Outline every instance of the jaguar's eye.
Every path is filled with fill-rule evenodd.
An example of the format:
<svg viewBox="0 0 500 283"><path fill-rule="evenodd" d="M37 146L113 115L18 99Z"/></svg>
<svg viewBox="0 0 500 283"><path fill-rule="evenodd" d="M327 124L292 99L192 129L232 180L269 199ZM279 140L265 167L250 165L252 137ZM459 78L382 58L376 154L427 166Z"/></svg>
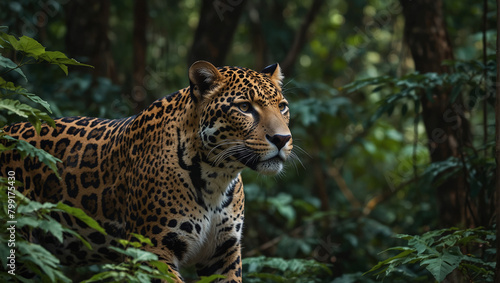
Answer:
<svg viewBox="0 0 500 283"><path fill-rule="evenodd" d="M238 107L242 112L247 113L251 111L251 104L248 102L245 102L238 104Z"/></svg>
<svg viewBox="0 0 500 283"><path fill-rule="evenodd" d="M279 109L282 113L286 112L286 111L288 108L288 104L284 102L283 102L278 105Z"/></svg>

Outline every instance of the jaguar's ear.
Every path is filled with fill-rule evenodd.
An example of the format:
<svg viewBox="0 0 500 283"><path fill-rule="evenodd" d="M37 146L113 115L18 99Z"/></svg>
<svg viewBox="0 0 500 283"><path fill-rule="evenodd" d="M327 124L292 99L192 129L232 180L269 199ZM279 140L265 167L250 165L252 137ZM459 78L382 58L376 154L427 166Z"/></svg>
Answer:
<svg viewBox="0 0 500 283"><path fill-rule="evenodd" d="M268 66L261 71L261 73L266 74L270 77L271 81L278 87L281 88L284 77L281 71L281 69L278 63L274 63L276 64L270 65Z"/></svg>
<svg viewBox="0 0 500 283"><path fill-rule="evenodd" d="M222 76L215 66L210 63L206 61L197 61L191 65L189 71L189 75L191 90L193 94L200 98L204 95L210 90L217 86L218 81L222 80Z"/></svg>

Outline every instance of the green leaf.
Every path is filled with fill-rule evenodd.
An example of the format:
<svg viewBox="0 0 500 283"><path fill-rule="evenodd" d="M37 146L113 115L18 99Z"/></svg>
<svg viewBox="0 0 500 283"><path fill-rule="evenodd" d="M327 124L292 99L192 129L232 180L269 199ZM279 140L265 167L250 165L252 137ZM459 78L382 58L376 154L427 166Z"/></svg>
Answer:
<svg viewBox="0 0 500 283"><path fill-rule="evenodd" d="M415 248L417 252L419 255L427 251L429 251L433 253L438 253L431 246L434 242L433 238L427 239L423 239L419 236L416 236L409 240L408 245Z"/></svg>
<svg viewBox="0 0 500 283"><path fill-rule="evenodd" d="M151 246L154 246L150 239L139 234L134 233L130 233L130 236L134 238L139 241L139 242L132 240L118 239L118 241L122 246L126 247L131 246L136 248L140 248L144 244Z"/></svg>
<svg viewBox="0 0 500 283"><path fill-rule="evenodd" d="M46 51L45 53L41 55L39 59L41 59L49 63L57 65L64 71L67 76L68 74L68 69L66 65L72 65L89 67L93 68L93 66L86 64L81 63L73 59L68 58L64 53L57 51Z"/></svg>
<svg viewBox="0 0 500 283"><path fill-rule="evenodd" d="M39 226L39 220L37 217L30 215L23 215L23 217L17 220L17 227L22 228L26 226L35 228ZM17 211L18 214L22 214L23 213L18 211L20 210Z"/></svg>
<svg viewBox="0 0 500 283"><path fill-rule="evenodd" d="M2 32L0 32L0 45L4 48L12 49L13 50L17 50L16 46L18 46L18 40L15 36Z"/></svg>
<svg viewBox="0 0 500 283"><path fill-rule="evenodd" d="M246 258L242 261L244 265L249 265L248 270L250 272L256 272L260 269L265 268L271 268L286 273L290 273L294 276L300 277L304 277L311 276L319 272L325 272L331 275L331 271L327 265L321 263L313 260L298 259L294 259L286 260L287 259L269 257L259 256L261 257Z"/></svg>
<svg viewBox="0 0 500 283"><path fill-rule="evenodd" d="M2 75L10 71L14 71L21 75L25 80L26 82L28 81L27 78L24 73L19 67L18 65L11 60L5 57L1 56L0 57L0 68L4 68L9 69L6 71L1 73Z"/></svg>
<svg viewBox="0 0 500 283"><path fill-rule="evenodd" d="M91 245L88 241L75 231L71 229L67 228L63 228L64 232L68 233L77 238L90 250L92 250L93 249Z"/></svg>
<svg viewBox="0 0 500 283"><path fill-rule="evenodd" d="M101 282L120 282L120 279L124 279L124 273L115 271L105 271L92 276L92 277L88 279L81 282L82 283ZM108 279L113 279L110 281L106 279Z"/></svg>
<svg viewBox="0 0 500 283"><path fill-rule="evenodd" d="M130 236L132 236L136 239L142 244L144 244L148 245L152 247L154 246L150 239L142 235L135 233L130 233Z"/></svg>
<svg viewBox="0 0 500 283"><path fill-rule="evenodd" d="M135 242L123 239L118 239L118 243L119 243L124 247L133 246L131 247L139 248L143 245L142 244L138 242Z"/></svg>
<svg viewBox="0 0 500 283"><path fill-rule="evenodd" d="M45 51L45 47L44 47L37 41L31 38L23 35L20 39L16 39L16 37L2 32L0 32L0 45L16 51L22 52L26 54L27 56L32 57L37 60L47 61L48 63L57 65L64 71L67 76L68 70L67 65L73 65L91 67L93 68L93 66L81 63L73 59L68 58L66 55L61 52L57 51Z"/></svg>
<svg viewBox="0 0 500 283"><path fill-rule="evenodd" d="M341 90L344 90L350 93L353 92L370 85L377 85L391 82L395 79L389 76L381 76L379 77L369 78L365 79L357 80L344 86ZM378 92L381 89L377 89Z"/></svg>
<svg viewBox="0 0 500 283"><path fill-rule="evenodd" d="M411 254L415 252L415 250L413 249L408 248L404 247L397 247L398 249L402 249L403 251L397 255L380 262L369 270L362 275L364 275L378 270L383 267L387 265L393 264L396 260L408 257ZM385 269L381 271L381 272L385 271Z"/></svg>
<svg viewBox="0 0 500 283"><path fill-rule="evenodd" d="M31 38L26 36L22 36L19 40L17 50L25 53L29 56L33 57L36 59L45 52L45 47L44 47L37 41Z"/></svg>
<svg viewBox="0 0 500 283"><path fill-rule="evenodd" d="M28 56L32 57L36 59L45 52L45 48L37 41L27 36L23 36L17 40L14 36L3 33L0 33L0 37L9 43L14 50L24 52Z"/></svg>
<svg viewBox="0 0 500 283"><path fill-rule="evenodd" d="M262 279L269 279L274 282L286 282L287 280L287 278L283 276L278 275L269 273L250 273L246 275L249 277L254 277ZM262 281L267 282L269 282L270 281L264 280Z"/></svg>
<svg viewBox="0 0 500 283"><path fill-rule="evenodd" d="M159 257L155 254L150 252L135 248L130 247L125 250L116 247L110 246L109 248L117 252L125 255L131 258L135 262L153 261L157 261Z"/></svg>
<svg viewBox="0 0 500 283"><path fill-rule="evenodd" d="M52 111L49 104L38 96L34 94L30 93L24 88L20 86L16 86L14 83L5 81L4 79L0 77L0 89L3 89L7 91L9 95L14 94L18 94L23 96L36 103L41 105L50 113L52 113Z"/></svg>
<svg viewBox="0 0 500 283"><path fill-rule="evenodd" d="M21 254L23 254L21 264L25 264L30 263L37 266L41 272L38 273L41 277L46 279L46 276L52 282L73 282L68 278L58 269L59 261L57 258L40 245L27 242L23 242L23 243L16 246ZM34 269L28 268L32 271Z"/></svg>
<svg viewBox="0 0 500 283"><path fill-rule="evenodd" d="M195 283L209 283L214 281L215 280L220 279L224 279L227 277L222 275L217 274L213 274L213 275L207 277L203 276L200 279L200 280Z"/></svg>
<svg viewBox="0 0 500 283"><path fill-rule="evenodd" d="M38 157L39 161L45 164L59 177L58 169L57 168L56 163L62 161L41 149L35 147L29 143L23 140L18 140L13 138L9 136L4 136L5 139L10 140L15 142L15 149L18 150L22 157L25 158L27 155L31 158Z"/></svg>
<svg viewBox="0 0 500 283"><path fill-rule="evenodd" d="M30 200L26 198L27 199L22 199L26 201L26 203L24 204L19 206L17 210L18 213L25 214L37 212L43 209L51 209L55 208L55 204L49 203L50 202L42 203L34 201L30 201Z"/></svg>
<svg viewBox="0 0 500 283"><path fill-rule="evenodd" d="M159 271L164 274L171 275L170 271L169 270L169 266L164 262L156 260L152 260L154 261L150 261L149 264L154 267Z"/></svg>
<svg viewBox="0 0 500 283"><path fill-rule="evenodd" d="M414 236L406 234L397 234L393 237L401 239L408 240L412 239Z"/></svg>
<svg viewBox="0 0 500 283"><path fill-rule="evenodd" d="M0 143L0 153L8 150L12 150L15 146L15 144L12 144L6 147L6 146Z"/></svg>
<svg viewBox="0 0 500 283"><path fill-rule="evenodd" d="M52 113L51 107L50 107L49 103L38 96L34 94L28 92L23 91L17 93L19 94L38 104L39 104L45 108L49 113Z"/></svg>
<svg viewBox="0 0 500 283"><path fill-rule="evenodd" d="M62 225L58 222L52 218L44 219L39 219L26 215L18 220L18 226L21 228L27 226L31 228L36 228L40 229L46 233L50 233L61 243L63 243L63 235L64 229Z"/></svg>
<svg viewBox="0 0 500 283"><path fill-rule="evenodd" d="M47 122L50 126L55 128L55 123L51 117L48 114L30 106L22 103L17 100L5 99L0 99L0 111L2 110L28 119L34 126L38 134L41 127L41 120Z"/></svg>
<svg viewBox="0 0 500 283"><path fill-rule="evenodd" d="M28 105L22 103L16 100L6 99L1 99L0 102L0 110L8 111L13 113L24 118L28 118L28 113L32 113L35 109Z"/></svg>
<svg viewBox="0 0 500 283"><path fill-rule="evenodd" d="M440 253L436 258L427 259L422 261L421 264L422 266L426 266L426 268L434 277L437 281L442 282L448 274L449 274L459 266L463 256L462 254L454 254L450 253L446 248L441 255Z"/></svg>
<svg viewBox="0 0 500 283"><path fill-rule="evenodd" d="M77 218L83 222L91 228L105 235L107 235L105 229L100 226L98 222L89 216L82 210L79 208L69 206L61 202L60 202L55 206L59 209Z"/></svg>
<svg viewBox="0 0 500 283"><path fill-rule="evenodd" d="M5 81L1 76L0 78L0 88L11 91L15 91L20 88L23 88L19 86L16 86L14 83Z"/></svg>

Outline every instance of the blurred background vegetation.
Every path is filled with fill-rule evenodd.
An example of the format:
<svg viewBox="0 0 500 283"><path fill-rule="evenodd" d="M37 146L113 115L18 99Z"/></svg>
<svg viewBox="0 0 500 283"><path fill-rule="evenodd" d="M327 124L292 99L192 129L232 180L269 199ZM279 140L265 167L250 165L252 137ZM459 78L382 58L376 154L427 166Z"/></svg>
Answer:
<svg viewBox="0 0 500 283"><path fill-rule="evenodd" d="M20 0L0 2L0 25L9 27L10 34L35 38L50 50L59 50L81 62L95 66L94 70L73 68L68 77L58 70L41 65L28 66L29 85L24 85L49 102L56 116L82 115L115 118L134 115L154 100L188 85L187 70L194 61L204 59L219 65L236 65L258 70L278 61L285 72L285 94L290 101L292 117L291 127L300 160L289 164L285 173L277 177L264 177L245 170L246 216L243 257L309 258L328 264L333 273L324 275L324 282L368 282L377 278L360 275L388 256L378 253L390 247L404 243L395 234L419 234L445 227L493 227L494 209L493 193L494 175L494 79L496 71L493 63L496 37L495 1L372 0L302 1L191 0L181 1ZM417 278L426 272L417 266L406 269L406 276ZM11 73L10 81L22 80Z"/></svg>

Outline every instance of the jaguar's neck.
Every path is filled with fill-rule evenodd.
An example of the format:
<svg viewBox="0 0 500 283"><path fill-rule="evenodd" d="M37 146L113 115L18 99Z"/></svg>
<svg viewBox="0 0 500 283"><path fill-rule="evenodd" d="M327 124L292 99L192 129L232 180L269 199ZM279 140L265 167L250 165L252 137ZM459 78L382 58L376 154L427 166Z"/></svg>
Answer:
<svg viewBox="0 0 500 283"><path fill-rule="evenodd" d="M145 164L160 174L169 174L190 183L186 188L192 190L197 202L204 204L207 209L217 207L223 199L226 191L230 189L232 182L238 179L240 173L243 168L241 164L237 165L228 163L215 164L210 159L211 150L204 147L199 134L200 112L190 95L188 88L156 101L135 117L128 127L123 150L128 151L128 163L132 169L137 170L137 164ZM174 163L179 164L174 175L170 172L161 172L161 164Z"/></svg>
<svg viewBox="0 0 500 283"><path fill-rule="evenodd" d="M189 95L189 91L185 90L179 104L184 106L182 110L183 112L180 119L180 125L177 129L177 136L178 140L173 143L177 145L177 156L179 160L180 167L188 172L193 186L197 191L196 193L206 201L211 206L218 206L227 191L230 190L231 186L239 177L239 175L243 168L240 164L231 164L235 162L222 163L216 164L213 160L213 153L211 149L204 147L199 133L200 117L199 113L203 110L197 108L197 107Z"/></svg>

